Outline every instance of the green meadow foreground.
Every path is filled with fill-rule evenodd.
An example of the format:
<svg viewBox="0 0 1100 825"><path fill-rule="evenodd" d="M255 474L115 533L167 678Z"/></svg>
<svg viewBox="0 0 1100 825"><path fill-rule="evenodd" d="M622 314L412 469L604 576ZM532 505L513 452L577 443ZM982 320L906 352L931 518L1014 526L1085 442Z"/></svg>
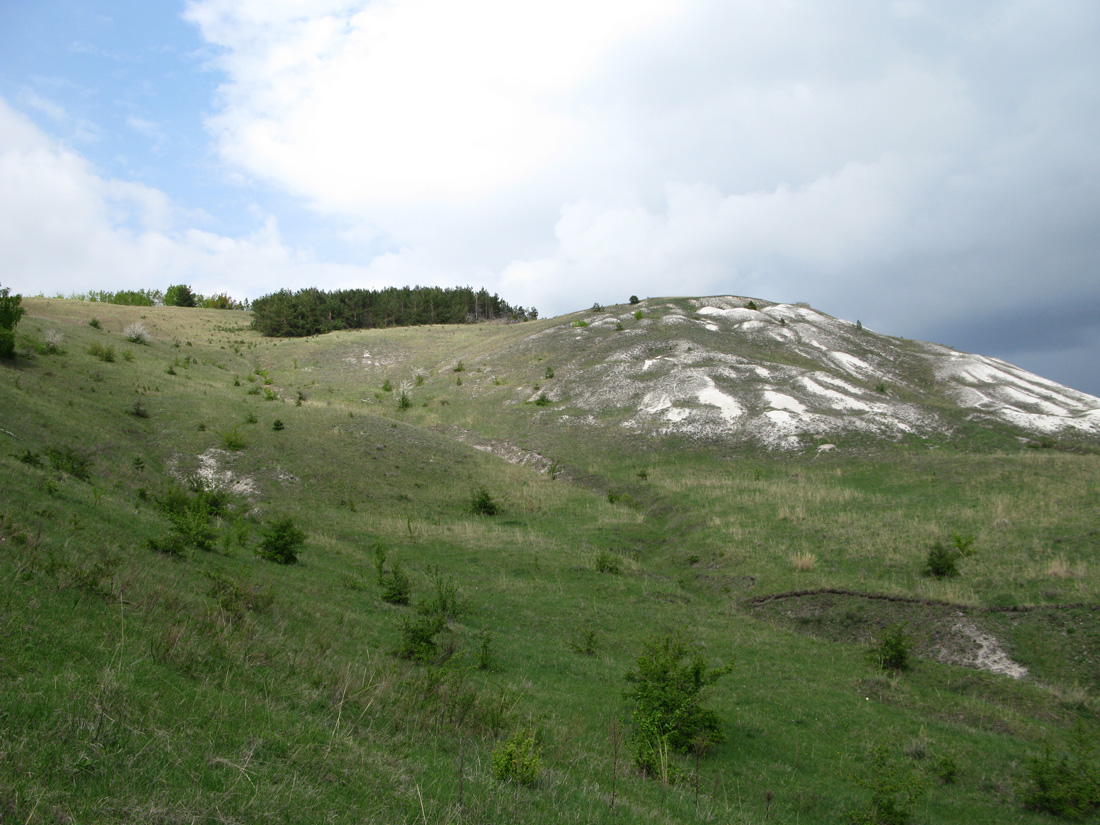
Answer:
<svg viewBox="0 0 1100 825"><path fill-rule="evenodd" d="M340 332L298 340L261 338L245 312L24 299L15 358L0 367L0 822L256 823L831 822L1048 823L1070 813L1095 820L1100 799L1100 441L1083 436L1023 439L1014 429L970 422L937 400L954 431L880 437L867 430L778 451L756 442L624 426L626 408L594 408L576 382L598 379L584 352L631 330L632 311L590 333L574 319ZM646 775L638 768L631 681L647 642L671 632L700 651L708 669L730 665L705 698L719 719L718 741L660 752ZM518 750L529 772L493 769ZM637 341L662 341L657 324L633 330Z"/></svg>

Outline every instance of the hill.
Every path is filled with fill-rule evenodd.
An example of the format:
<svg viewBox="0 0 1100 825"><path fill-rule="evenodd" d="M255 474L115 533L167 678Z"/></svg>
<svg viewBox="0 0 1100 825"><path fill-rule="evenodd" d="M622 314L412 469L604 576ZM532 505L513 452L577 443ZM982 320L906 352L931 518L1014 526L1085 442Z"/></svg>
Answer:
<svg viewBox="0 0 1100 825"><path fill-rule="evenodd" d="M1028 794L1047 745L1054 758L1098 732L1100 664L1097 401L999 362L881 335L809 309L729 298L659 300L519 324L351 331L293 340L261 338L244 312L119 306L31 298L16 334L20 358L0 365L0 575L5 631L0 636L0 811L12 821L245 822L845 821L852 810L882 816L881 798L911 790L914 821L1054 822ZM726 739L698 756L669 754L665 783L634 770L626 675L653 634L678 630L700 645L708 665L734 664L709 697ZM532 730L542 754L534 785L499 781L489 766L504 741ZM887 672L867 655L904 626L914 668ZM261 557L288 518L306 537L293 566ZM924 574L936 546L958 566L956 577ZM1095 763L1069 761L1086 780Z"/></svg>

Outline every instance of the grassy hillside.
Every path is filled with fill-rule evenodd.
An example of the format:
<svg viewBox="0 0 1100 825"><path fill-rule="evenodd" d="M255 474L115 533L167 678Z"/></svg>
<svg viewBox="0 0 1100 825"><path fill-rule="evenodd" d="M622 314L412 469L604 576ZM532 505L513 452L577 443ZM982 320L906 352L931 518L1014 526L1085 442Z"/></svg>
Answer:
<svg viewBox="0 0 1100 825"><path fill-rule="evenodd" d="M342 332L290 342L251 333L247 313L25 299L15 361L0 363L0 820L16 822L800 822L889 821L889 802L908 799L913 822L1054 822L1055 816L1024 808L1036 758L1070 752L1100 732L1100 564L1100 457L1093 449L1028 449L1008 430L975 429L969 440L853 438L834 452L768 453L757 446L642 433L622 427L623 414L576 407L560 389L581 362L600 363L592 342L560 335L561 318L517 324ZM709 665L734 664L709 697L726 739L699 757L672 755L669 782L642 776L632 765L627 672L653 634L678 630L702 646ZM499 780L490 766L502 743L523 730L534 731L542 760L533 785ZM288 517L307 536L294 565L275 564L256 553ZM912 648L912 669L886 672L870 652L900 624ZM960 574L940 579L921 573L936 542L951 550ZM403 657L431 615L446 622L420 660ZM410 604L386 602L399 577L409 578ZM1088 779L1097 762L1070 760L1070 773ZM660 327L637 336L659 347ZM125 340L139 322L148 342ZM1022 679L991 671L1026 667Z"/></svg>

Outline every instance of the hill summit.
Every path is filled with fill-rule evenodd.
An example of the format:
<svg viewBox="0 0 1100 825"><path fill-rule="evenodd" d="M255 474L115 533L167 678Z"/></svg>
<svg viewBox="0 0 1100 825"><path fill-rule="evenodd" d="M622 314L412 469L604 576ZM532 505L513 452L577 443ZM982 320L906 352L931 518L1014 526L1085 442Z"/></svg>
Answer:
<svg viewBox="0 0 1100 825"><path fill-rule="evenodd" d="M554 351L569 358L568 368L543 401L563 402L586 413L577 424L616 421L634 432L753 441L773 449L799 449L849 434L885 437L952 435L967 424L1007 428L1023 438L1094 436L1100 434L1100 398L1076 391L995 358L956 351L945 346L888 336L807 307L732 296L650 300L641 303L563 316L513 346Z"/></svg>

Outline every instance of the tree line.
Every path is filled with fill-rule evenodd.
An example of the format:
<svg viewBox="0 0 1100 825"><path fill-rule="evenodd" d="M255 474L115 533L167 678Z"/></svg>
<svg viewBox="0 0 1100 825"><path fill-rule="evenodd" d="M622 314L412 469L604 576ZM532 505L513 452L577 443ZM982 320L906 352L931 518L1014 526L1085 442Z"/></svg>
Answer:
<svg viewBox="0 0 1100 825"><path fill-rule="evenodd" d="M252 300L253 328L269 337L301 337L342 329L362 329L399 326L475 323L490 320L523 321L539 317L536 309L514 306L483 288L476 291L470 286L448 288L415 286L411 287L390 287L378 290L362 289L335 290L330 292L309 288L293 292L286 289Z"/></svg>
<svg viewBox="0 0 1100 825"><path fill-rule="evenodd" d="M240 302L224 293L207 296L194 292L190 286L185 284L170 285L164 292L158 289L119 290L121 291L91 290L84 293L75 293L68 296L69 300L75 300L133 306L166 306L197 307L215 309L224 309L247 310L250 305L248 298ZM56 297L65 297L60 294Z"/></svg>

